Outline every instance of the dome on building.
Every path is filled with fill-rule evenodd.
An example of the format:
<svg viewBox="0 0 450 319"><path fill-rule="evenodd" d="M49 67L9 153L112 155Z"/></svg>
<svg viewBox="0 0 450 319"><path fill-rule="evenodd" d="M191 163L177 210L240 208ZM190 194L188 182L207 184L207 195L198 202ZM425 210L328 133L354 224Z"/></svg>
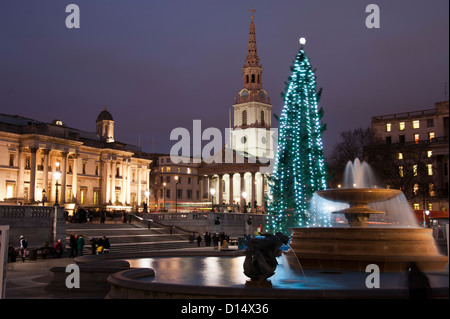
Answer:
<svg viewBox="0 0 450 319"><path fill-rule="evenodd" d="M112 116L111 113L106 110L106 106L103 111L98 115L96 122L102 121L105 120L110 121L114 121Z"/></svg>

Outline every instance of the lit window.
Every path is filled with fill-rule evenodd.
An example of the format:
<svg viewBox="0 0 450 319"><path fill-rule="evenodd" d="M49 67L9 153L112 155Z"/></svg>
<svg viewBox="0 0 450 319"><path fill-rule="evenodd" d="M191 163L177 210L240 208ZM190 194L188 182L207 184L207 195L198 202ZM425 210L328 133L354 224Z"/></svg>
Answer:
<svg viewBox="0 0 450 319"><path fill-rule="evenodd" d="M421 127L420 126L419 122L420 124L419 120L415 120L414 122L413 120L413 129L417 129Z"/></svg>
<svg viewBox="0 0 450 319"><path fill-rule="evenodd" d="M432 198L433 197L435 196L434 185L435 184L431 183L429 185L429 194ZM429 210L431 210L430 208Z"/></svg>
<svg viewBox="0 0 450 319"><path fill-rule="evenodd" d="M404 171L403 166L399 166L399 176L402 177L404 176Z"/></svg>
<svg viewBox="0 0 450 319"><path fill-rule="evenodd" d="M81 204L85 204L86 198L86 191L87 190L83 189L81 190L80 203Z"/></svg>
<svg viewBox="0 0 450 319"><path fill-rule="evenodd" d="M99 203L99 191L97 190L93 192L94 196L94 205L98 205Z"/></svg>
<svg viewBox="0 0 450 319"><path fill-rule="evenodd" d="M413 176L417 176L418 174L418 165L413 165Z"/></svg>
<svg viewBox="0 0 450 319"><path fill-rule="evenodd" d="M399 125L399 130L402 130L400 131L405 130L405 122L400 122Z"/></svg>
<svg viewBox="0 0 450 319"><path fill-rule="evenodd" d="M416 182L416 184L414 184L413 191L414 195L417 195L419 190L419 186Z"/></svg>
<svg viewBox="0 0 450 319"><path fill-rule="evenodd" d="M420 204L418 203L414 203L413 206L414 210L420 210Z"/></svg>
<svg viewBox="0 0 450 319"><path fill-rule="evenodd" d="M419 134L414 134L414 140L416 144L419 143L420 138Z"/></svg>
<svg viewBox="0 0 450 319"><path fill-rule="evenodd" d="M398 158L399 160L403 159L403 154L402 153L398 153Z"/></svg>
<svg viewBox="0 0 450 319"><path fill-rule="evenodd" d="M187 173L190 174L191 174L191 168L187 168Z"/></svg>
<svg viewBox="0 0 450 319"><path fill-rule="evenodd" d="M387 123L386 126L386 132L390 132L391 130L391 123Z"/></svg>
<svg viewBox="0 0 450 319"><path fill-rule="evenodd" d="M429 136L429 140L432 141L435 137L435 133L433 132L429 132L428 134Z"/></svg>
<svg viewBox="0 0 450 319"><path fill-rule="evenodd" d="M432 151L430 150L428 151L427 152L427 157L430 157L428 158L432 157Z"/></svg>
<svg viewBox="0 0 450 319"><path fill-rule="evenodd" d="M7 183L6 186L6 198L10 198L14 197L15 184L13 183Z"/></svg>
<svg viewBox="0 0 450 319"><path fill-rule="evenodd" d="M432 164L427 164L426 167L427 165L427 170L428 176L432 176L433 175L433 171Z"/></svg>
<svg viewBox="0 0 450 319"><path fill-rule="evenodd" d="M428 210L431 211L432 211L432 206L433 208L432 203L428 203L427 206L428 206Z"/></svg>
<svg viewBox="0 0 450 319"><path fill-rule="evenodd" d="M171 167L166 167L166 172L171 172Z"/></svg>

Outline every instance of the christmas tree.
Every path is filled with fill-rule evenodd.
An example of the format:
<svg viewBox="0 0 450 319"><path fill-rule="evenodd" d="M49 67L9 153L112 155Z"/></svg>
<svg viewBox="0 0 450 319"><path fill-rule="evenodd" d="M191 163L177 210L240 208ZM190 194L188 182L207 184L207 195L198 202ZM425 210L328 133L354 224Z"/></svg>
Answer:
<svg viewBox="0 0 450 319"><path fill-rule="evenodd" d="M324 111L318 107L321 91L316 92L316 77L303 48L303 42L292 67L292 74L289 79L285 93L283 94L284 102L283 110L279 119L279 131L277 155L270 183L270 191L268 212L269 216L269 224L273 232L280 231L289 235L292 227L306 227L313 222L308 212L308 203L315 191L326 188L326 171L323 152L322 136L325 126L320 122Z"/></svg>

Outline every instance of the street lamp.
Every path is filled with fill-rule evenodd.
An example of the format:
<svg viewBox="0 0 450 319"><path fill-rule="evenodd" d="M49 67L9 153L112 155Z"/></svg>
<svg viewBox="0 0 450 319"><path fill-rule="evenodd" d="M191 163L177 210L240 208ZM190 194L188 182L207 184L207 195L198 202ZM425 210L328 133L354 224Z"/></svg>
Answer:
<svg viewBox="0 0 450 319"><path fill-rule="evenodd" d="M55 185L56 187L56 197L54 206L59 206L58 201L59 194L58 193L58 186L60 186L61 185L57 182L59 181L61 176L61 172L58 170L53 173L53 176L56 181Z"/></svg>
<svg viewBox="0 0 450 319"><path fill-rule="evenodd" d="M424 210L423 215L423 226L426 227L426 215L427 217L430 213L430 212L429 210Z"/></svg>
<svg viewBox="0 0 450 319"><path fill-rule="evenodd" d="M211 188L210 191L212 202L212 210L214 210L214 201L215 189L213 188Z"/></svg>
<svg viewBox="0 0 450 319"><path fill-rule="evenodd" d="M163 185L163 199L164 207L164 211L166 211L166 206L165 202L166 196L166 182L164 182Z"/></svg>
<svg viewBox="0 0 450 319"><path fill-rule="evenodd" d="M177 214L177 205L178 195L177 186L179 182L179 177L177 176L175 176L175 182L176 180L175 186L176 190L175 193L176 197L175 195L176 199L175 197L176 200L175 207L175 211Z"/></svg>

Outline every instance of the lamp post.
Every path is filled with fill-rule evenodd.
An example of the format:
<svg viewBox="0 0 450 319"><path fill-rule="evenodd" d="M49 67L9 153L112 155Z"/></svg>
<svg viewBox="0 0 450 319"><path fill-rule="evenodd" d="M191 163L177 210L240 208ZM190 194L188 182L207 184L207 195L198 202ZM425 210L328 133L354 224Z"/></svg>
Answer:
<svg viewBox="0 0 450 319"><path fill-rule="evenodd" d="M214 201L215 189L213 188L211 188L210 191L212 203L212 212L214 209Z"/></svg>
<svg viewBox="0 0 450 319"><path fill-rule="evenodd" d="M54 178L56 181L55 185L56 187L55 202L54 206L59 206L58 199L59 196L58 191L58 186L60 186L60 184L58 182L61 176L61 172L58 170L53 173Z"/></svg>
<svg viewBox="0 0 450 319"><path fill-rule="evenodd" d="M46 191L44 188L42 191L42 206L45 206L46 198Z"/></svg>
<svg viewBox="0 0 450 319"><path fill-rule="evenodd" d="M175 211L177 214L177 205L178 195L177 186L179 182L179 177L177 176L175 176L175 182L176 180L175 187L176 188L175 195L176 195L175 198L176 199L175 204Z"/></svg>
<svg viewBox="0 0 450 319"><path fill-rule="evenodd" d="M426 227L426 215L427 217L430 213L430 212L429 210L424 210L423 213L423 227Z"/></svg>
<svg viewBox="0 0 450 319"><path fill-rule="evenodd" d="M163 199L164 211L166 211L166 205L165 201L166 197L166 182L164 182L163 185Z"/></svg>

